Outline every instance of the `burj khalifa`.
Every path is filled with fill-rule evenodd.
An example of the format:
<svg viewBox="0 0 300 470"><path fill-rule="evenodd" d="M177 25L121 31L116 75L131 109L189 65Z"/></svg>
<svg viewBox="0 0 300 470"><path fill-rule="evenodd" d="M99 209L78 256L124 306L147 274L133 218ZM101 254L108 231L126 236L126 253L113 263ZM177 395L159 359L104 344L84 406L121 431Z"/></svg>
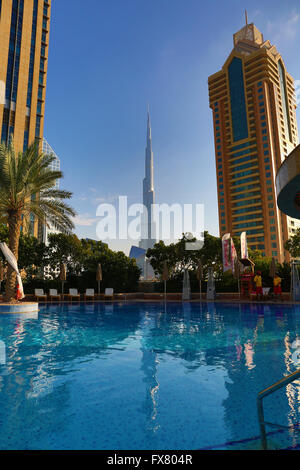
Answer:
<svg viewBox="0 0 300 470"><path fill-rule="evenodd" d="M141 215L141 240L138 247L136 246L132 246L129 257L136 259L138 265L142 271L141 277L145 279L151 279L154 277L154 273L149 261L146 257L146 253L149 248L152 248L156 241L156 226L153 217L153 204L155 204L154 177L154 170L152 146L151 123L149 108L148 106L147 127L147 141L145 153L145 177L143 180L143 212Z"/></svg>
<svg viewBox="0 0 300 470"><path fill-rule="evenodd" d="M141 231L141 238L140 247L146 250L149 248L152 248L155 242L155 224L153 220L153 205L155 202L154 179L154 171L153 156L152 145L151 124L149 108L148 107L147 130L147 143L145 153L145 177L143 181L143 198L144 212L142 216Z"/></svg>

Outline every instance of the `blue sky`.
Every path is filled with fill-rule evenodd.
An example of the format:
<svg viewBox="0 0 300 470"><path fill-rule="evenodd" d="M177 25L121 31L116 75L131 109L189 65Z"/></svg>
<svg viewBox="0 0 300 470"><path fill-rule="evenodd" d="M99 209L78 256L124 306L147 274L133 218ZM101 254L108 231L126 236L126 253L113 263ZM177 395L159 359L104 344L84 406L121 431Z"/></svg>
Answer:
<svg viewBox="0 0 300 470"><path fill-rule="evenodd" d="M96 208L100 202L114 202L119 195L127 195L130 203L142 202L142 180L144 176L144 158L146 139L146 103L150 104L154 155L156 202L161 203L201 203L205 205L205 229L218 236L217 200L212 120L208 102L207 77L219 70L232 50L232 35L244 25L244 8L248 9L248 21L254 23L282 54L288 70L295 78L300 80L299 46L300 40L300 0L268 1L212 0L208 2L197 0L84 0L53 0L50 40L45 128L44 135L60 157L64 179L61 186L74 192L72 204L78 213L75 232L81 237L96 238ZM110 245L113 249L128 249L128 243L115 242Z"/></svg>

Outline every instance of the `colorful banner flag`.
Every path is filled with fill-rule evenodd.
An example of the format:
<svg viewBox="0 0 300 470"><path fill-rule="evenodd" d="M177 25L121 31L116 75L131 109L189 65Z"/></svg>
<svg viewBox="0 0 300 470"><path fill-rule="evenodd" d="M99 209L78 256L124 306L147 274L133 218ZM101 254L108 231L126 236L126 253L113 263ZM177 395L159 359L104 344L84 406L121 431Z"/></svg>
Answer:
<svg viewBox="0 0 300 470"><path fill-rule="evenodd" d="M233 275L235 271L235 264L237 258L238 260L237 254L234 243L232 237L231 240L231 268Z"/></svg>
<svg viewBox="0 0 300 470"><path fill-rule="evenodd" d="M248 254L247 239L246 232L242 232L240 237L241 241L241 259L245 259L248 258Z"/></svg>
<svg viewBox="0 0 300 470"><path fill-rule="evenodd" d="M223 272L225 272L228 270L232 269L231 252L231 240L230 233L226 233L222 238L222 247L223 267Z"/></svg>

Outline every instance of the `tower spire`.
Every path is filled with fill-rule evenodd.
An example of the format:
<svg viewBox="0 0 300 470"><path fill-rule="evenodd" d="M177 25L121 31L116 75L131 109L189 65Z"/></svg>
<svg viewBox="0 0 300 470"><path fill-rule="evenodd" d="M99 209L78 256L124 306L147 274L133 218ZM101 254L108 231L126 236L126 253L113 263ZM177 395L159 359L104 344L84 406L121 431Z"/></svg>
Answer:
<svg viewBox="0 0 300 470"><path fill-rule="evenodd" d="M245 9L245 20L247 26L248 24L248 18L247 9Z"/></svg>
<svg viewBox="0 0 300 470"><path fill-rule="evenodd" d="M151 138L152 140L151 133L151 125L150 112L149 105L148 103L147 110L147 145L149 142L149 140L151 145Z"/></svg>
<svg viewBox="0 0 300 470"><path fill-rule="evenodd" d="M148 104L147 123L147 141L145 153L145 177L143 181L143 204L147 210L143 216L142 225L142 236L141 247L145 249L152 248L155 242L152 236L155 232L155 225L152 219L152 214L153 210L152 207L155 202L154 181L154 173L153 154L152 147L151 126L149 106Z"/></svg>

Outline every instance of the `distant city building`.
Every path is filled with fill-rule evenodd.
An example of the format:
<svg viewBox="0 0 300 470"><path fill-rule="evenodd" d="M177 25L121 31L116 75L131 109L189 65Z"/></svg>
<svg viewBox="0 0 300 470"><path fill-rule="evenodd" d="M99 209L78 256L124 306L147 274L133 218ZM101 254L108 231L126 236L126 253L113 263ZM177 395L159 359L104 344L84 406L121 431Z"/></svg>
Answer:
<svg viewBox="0 0 300 470"><path fill-rule="evenodd" d="M246 230L249 248L261 250L264 256L273 257L280 261L289 260L289 255L284 249L284 243L300 224L277 209L275 181L276 173L281 164L299 142L296 117L296 102L294 81L287 71L281 56L269 40L265 41L262 34L252 23L248 24L246 19L246 25L234 35L234 47L221 70L209 77L209 101L213 114L218 195L220 236L228 232L237 237Z"/></svg>
<svg viewBox="0 0 300 470"><path fill-rule="evenodd" d="M44 155L51 155L55 157L53 161L50 166L51 171L60 171L60 159L49 144L45 138L43 139L42 148ZM43 225L42 228L42 240L46 245L50 244L48 238L50 234L57 234L61 232L58 230L49 223L49 226ZM44 277L48 279L54 277L50 273L50 266L46 266L44 269ZM57 180L53 188L55 189L59 189L59 180ZM59 273L59 267L53 274L55 278Z"/></svg>
<svg viewBox="0 0 300 470"><path fill-rule="evenodd" d="M60 160L56 153L54 151L45 138L44 137L42 146L43 152L46 155L51 155L55 157L55 158L51 164L49 168L53 171L60 171ZM43 238L42 236L43 241L47 246L48 244L48 237L50 233L60 233L60 231L55 228L54 228L50 223L48 228L45 224L43 227ZM57 180L55 184L54 189L59 189L59 180Z"/></svg>
<svg viewBox="0 0 300 470"><path fill-rule="evenodd" d="M5 84L5 96L0 98L0 137L2 143L8 143L13 136L16 151L23 151L35 140L41 142L43 134L47 71L51 0L32 0L28 1L20 0L6 0L0 2L0 78L1 92L4 88L1 84ZM34 235L38 236L38 225L33 215L30 220L30 225L33 230Z"/></svg>
<svg viewBox="0 0 300 470"><path fill-rule="evenodd" d="M132 246L129 257L136 259L138 265L142 271L141 277L144 279L154 279L154 273L149 261L145 256L148 249L153 247L156 241L155 236L156 232L155 225L153 218L152 206L155 202L154 179L154 169L152 145L152 139L151 126L150 113L148 108L147 129L147 141L145 155L145 177L143 181L143 204L146 209L142 216L141 225L141 232L142 238L138 246L140 247Z"/></svg>
<svg viewBox="0 0 300 470"><path fill-rule="evenodd" d="M60 160L56 153L55 153L53 149L49 144L45 138L43 140L42 150L45 155L51 155L55 158L51 164L50 165L50 169L53 171L60 171ZM59 180L56 180L56 182L54 186L55 189L59 189Z"/></svg>

